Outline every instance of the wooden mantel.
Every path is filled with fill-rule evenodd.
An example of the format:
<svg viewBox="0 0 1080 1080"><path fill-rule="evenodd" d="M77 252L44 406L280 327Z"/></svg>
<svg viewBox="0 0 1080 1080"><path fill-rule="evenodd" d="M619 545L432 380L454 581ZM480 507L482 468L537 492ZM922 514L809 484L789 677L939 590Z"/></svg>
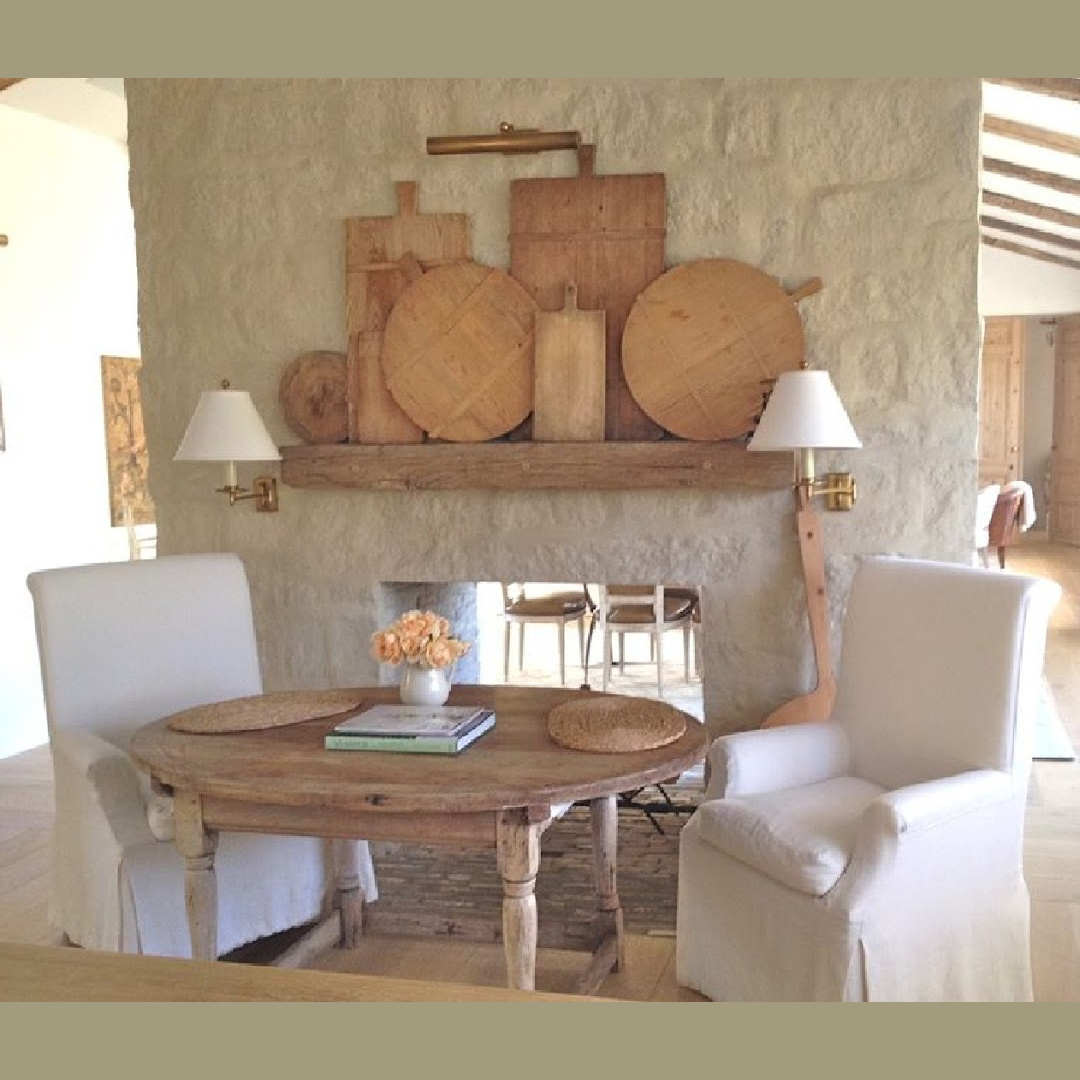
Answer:
<svg viewBox="0 0 1080 1080"><path fill-rule="evenodd" d="M355 444L321 446L299 445L282 447L281 481L291 486L317 488L343 487L380 490L482 489L510 491L534 489L592 490L607 489L685 489L780 490L792 485L792 456L785 452L750 452L741 444L673 440L649 442L544 443L532 442L438 443L375 446Z"/></svg>

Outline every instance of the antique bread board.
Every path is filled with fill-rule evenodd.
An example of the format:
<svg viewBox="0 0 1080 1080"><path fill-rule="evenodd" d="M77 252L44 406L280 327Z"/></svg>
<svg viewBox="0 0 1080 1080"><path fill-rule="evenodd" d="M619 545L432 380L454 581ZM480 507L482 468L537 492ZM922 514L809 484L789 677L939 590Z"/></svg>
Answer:
<svg viewBox="0 0 1080 1080"><path fill-rule="evenodd" d="M562 308L564 282L575 281L579 308L606 312L606 387L605 432L607 439L644 440L660 438L663 430L640 409L627 388L620 361L620 347L625 320L638 293L664 272L666 221L666 191L664 174L594 175L587 156L578 177L516 179L510 185L510 272L546 312Z"/></svg>
<svg viewBox="0 0 1080 1080"><path fill-rule="evenodd" d="M396 182L397 214L386 216L348 218L345 222L346 321L349 338L349 441L372 444L412 443L422 441L423 431L403 413L386 387L381 366L382 335L393 304L410 281L400 264L401 257L410 251L426 268L470 257L469 217L464 214L430 214L417 212L417 183L410 181Z"/></svg>
<svg viewBox="0 0 1080 1080"><path fill-rule="evenodd" d="M576 302L577 292L575 283L566 283L564 308L554 312L539 311L536 315L534 406L532 435L534 440L546 442L604 441L605 389L606 321L604 312L580 310Z"/></svg>
<svg viewBox="0 0 1080 1080"><path fill-rule="evenodd" d="M325 445L346 442L348 438L347 361L344 353L326 350L315 350L300 355L287 365L279 382L279 403L288 426L308 444Z"/></svg>
<svg viewBox="0 0 1080 1080"><path fill-rule="evenodd" d="M388 388L401 409L432 438L458 442L486 441L511 431L532 411L534 324L537 306L524 289L502 270L467 261L435 267L410 283L398 298L388 320L383 342L382 365Z"/></svg>
<svg viewBox="0 0 1080 1080"><path fill-rule="evenodd" d="M673 267L646 288L633 304L623 332L622 362L627 384L641 408L666 430L685 439L716 440L737 438L750 433L761 410L766 381L798 368L804 357L803 323L796 305L797 294L788 295L777 280L750 265L727 259L704 259ZM816 289L807 286L804 295Z"/></svg>

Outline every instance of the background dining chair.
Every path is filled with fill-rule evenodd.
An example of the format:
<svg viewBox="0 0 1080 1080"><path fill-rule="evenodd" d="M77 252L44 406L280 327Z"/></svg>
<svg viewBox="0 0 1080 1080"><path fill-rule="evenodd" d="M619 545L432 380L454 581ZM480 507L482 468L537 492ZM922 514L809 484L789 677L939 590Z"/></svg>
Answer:
<svg viewBox="0 0 1080 1080"><path fill-rule="evenodd" d="M512 626L518 626L518 671L523 670L525 630L527 623L557 625L560 685L565 685L566 625L571 622L577 624L581 665L587 676L586 631L595 605L584 586L579 590L554 590L519 582L503 583L502 587L504 630L504 681L509 681Z"/></svg>
<svg viewBox="0 0 1080 1080"><path fill-rule="evenodd" d="M843 653L832 719L737 733L716 739L708 752L711 772L704 800L680 834L676 953L677 981L717 1000L1030 1000L1029 896L1022 872L1022 843L1033 734L1049 615L1062 590L1050 580L935 562L878 558L861 563L854 577L843 626Z"/></svg>
<svg viewBox="0 0 1080 1080"><path fill-rule="evenodd" d="M690 659L693 612L698 603L698 591L689 587L656 585L600 584L598 608L603 651L602 689L606 692L610 682L613 659L613 639L617 637L618 663L622 668L625 658L625 635L629 633L648 634L650 643L650 660L656 663L658 695L663 695L663 638L668 631L681 629L683 633L684 666L685 678L690 680Z"/></svg>
<svg viewBox="0 0 1080 1080"><path fill-rule="evenodd" d="M74 943L92 949L188 957L191 953L184 898L184 862L172 843L169 799L153 792L126 752L127 740L139 726L189 707L262 692L262 686L248 582L241 560L234 554L199 554L45 570L30 575L55 786L56 807L49 920ZM327 842L311 838L221 833L215 862L219 889L218 947L220 953L328 914L332 876ZM366 900L378 895L366 841L358 842L361 886Z"/></svg>

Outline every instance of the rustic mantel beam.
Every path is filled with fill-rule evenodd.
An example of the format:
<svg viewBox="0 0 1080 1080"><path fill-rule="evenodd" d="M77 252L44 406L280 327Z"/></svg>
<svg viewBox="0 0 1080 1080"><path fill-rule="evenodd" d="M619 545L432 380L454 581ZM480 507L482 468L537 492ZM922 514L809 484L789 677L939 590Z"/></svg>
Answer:
<svg viewBox="0 0 1080 1080"><path fill-rule="evenodd" d="M792 457L786 453L750 453L743 444L682 441L630 442L609 441L593 443L435 443L373 446L357 444L282 446L281 483L296 487L326 488L341 487L382 490L484 489L509 491L547 489L577 490L684 489L780 490L792 485Z"/></svg>

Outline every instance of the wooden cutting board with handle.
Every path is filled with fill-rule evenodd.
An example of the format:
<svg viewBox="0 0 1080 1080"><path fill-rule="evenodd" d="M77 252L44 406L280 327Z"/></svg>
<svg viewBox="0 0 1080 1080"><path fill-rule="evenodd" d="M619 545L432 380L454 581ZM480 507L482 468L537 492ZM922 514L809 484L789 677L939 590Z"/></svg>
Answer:
<svg viewBox="0 0 1080 1080"><path fill-rule="evenodd" d="M502 270L472 262L461 262L432 268L414 279L397 299L386 326L382 356L383 371L391 394L407 416L432 438L456 442L484 441L504 435L522 422L532 409L534 372L534 324L537 306L525 290Z"/></svg>
<svg viewBox="0 0 1080 1080"><path fill-rule="evenodd" d="M605 433L608 440L651 440L663 436L662 428L646 415L632 397L621 369L620 350L624 324L636 296L664 271L666 223L666 190L664 174L594 175L593 146L581 147L579 177L512 180L510 191L510 272L545 311L558 311L564 303L564 282L575 281L579 307L606 312L606 382Z"/></svg>
<svg viewBox="0 0 1080 1080"><path fill-rule="evenodd" d="M789 295L775 278L748 264L729 259L703 259L673 267L644 290L633 305L623 333L622 362L628 386L644 411L667 431L686 439L707 441L738 438L751 432L762 407L764 383L799 367L805 352L803 325L796 303L821 289L821 279L814 278Z"/></svg>
<svg viewBox="0 0 1080 1080"><path fill-rule="evenodd" d="M316 350L302 354L287 365L279 382L279 402L285 419L291 429L308 444L325 445L346 442L348 438L347 363L345 354L327 350Z"/></svg>
<svg viewBox="0 0 1080 1080"><path fill-rule="evenodd" d="M578 309L576 284L568 281L565 285L565 301L562 310L553 312L538 311L535 320L535 386L532 436L534 440L546 442L603 441L605 434L605 387L606 321L605 312Z"/></svg>
<svg viewBox="0 0 1080 1080"><path fill-rule="evenodd" d="M388 216L351 218L345 220L346 278L346 319L349 343L348 363L349 441L372 444L415 443L423 440L423 431L402 411L387 388L381 364L383 335L390 312L410 280L401 265L402 256L411 251L425 269L470 258L469 217L464 214L419 214L417 184L412 181L396 182L397 214Z"/></svg>

